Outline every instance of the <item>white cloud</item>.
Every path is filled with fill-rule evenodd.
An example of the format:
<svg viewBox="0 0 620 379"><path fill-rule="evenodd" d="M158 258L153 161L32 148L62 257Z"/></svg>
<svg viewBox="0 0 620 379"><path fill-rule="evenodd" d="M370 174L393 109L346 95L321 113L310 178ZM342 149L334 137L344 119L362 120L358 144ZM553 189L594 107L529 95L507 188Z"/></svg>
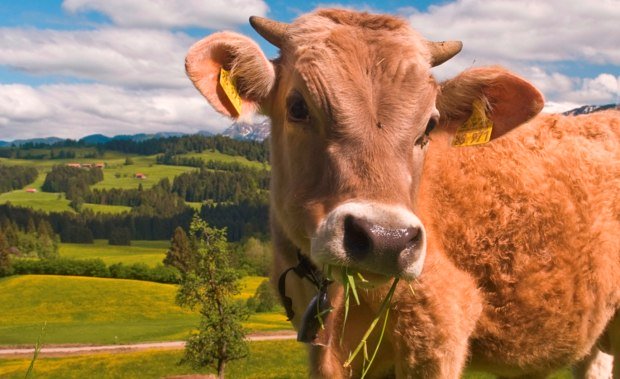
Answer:
<svg viewBox="0 0 620 379"><path fill-rule="evenodd" d="M98 84L56 84L42 86L35 88L23 85L0 85L0 124L2 128L0 139L30 138L44 136L57 136L63 138L78 138L85 135L96 133L109 135L143 133L150 133L162 131L195 132L202 130L221 132L232 122L217 114L194 89L134 90Z"/></svg>
<svg viewBox="0 0 620 379"><path fill-rule="evenodd" d="M525 0L521 1L507 0L458 0L444 5L432 6L424 13L417 12L409 16L409 20L413 26L428 38L436 40L459 39L464 41L464 53L487 65L487 60L534 61L552 62L566 60L577 60L600 64L611 64L620 65L620 49L618 49L618 20L620 20L620 7L617 0L600 0L588 2L572 0Z"/></svg>
<svg viewBox="0 0 620 379"><path fill-rule="evenodd" d="M0 86L0 125L7 125L10 121L25 122L29 122L35 120L42 119L50 115L51 111L50 107L44 97L32 88L28 86L17 84L9 85Z"/></svg>
<svg viewBox="0 0 620 379"><path fill-rule="evenodd" d="M184 57L193 40L185 34L154 30L107 28L92 30L65 31L15 28L0 28L0 63L28 73L44 75L54 74L132 87L186 87L188 83L184 73Z"/></svg>
<svg viewBox="0 0 620 379"><path fill-rule="evenodd" d="M409 17L412 26L430 40L462 39L464 46L463 51L447 64L437 67L434 71L439 80L448 78L469 67L500 64L525 77L538 87L552 104L576 105L618 102L618 80L620 73L620 50L618 46L618 21L620 17L620 7L617 0L599 0L586 3L580 1L552 0L545 1L531 0L518 1L508 0L459 0L442 5L429 7L427 12L413 12ZM606 65L612 67L612 72L600 73L596 77L570 76L558 72L558 66L576 64L597 68Z"/></svg>
<svg viewBox="0 0 620 379"><path fill-rule="evenodd" d="M89 30L59 30L27 28L0 28L0 64L31 74L45 76L56 75L83 80L88 84L60 84L35 87L21 84L0 85L0 139L28 138L52 135L75 138L92 133L110 134L167 131L220 131L231 122L216 114L194 89L184 73L183 59L194 39L183 32L174 32L166 29L196 26L216 29L231 28L247 23L248 15L266 15L267 7L264 0L63 0L63 8L71 13L98 12L108 16L114 25L99 25ZM548 102L545 110L561 111L581 105L618 102L620 82L620 57L617 22L620 18L620 7L617 0L599 0L588 3L569 1L459 0L428 8L424 13L407 8L412 25L431 40L460 39L464 41L464 51L449 62L434 69L438 79L448 78L469 67L493 64L503 65L528 79L543 91ZM589 74L562 74L557 67L566 67L575 62L589 66Z"/></svg>
<svg viewBox="0 0 620 379"><path fill-rule="evenodd" d="M541 111L544 113L562 113L569 110L575 109L581 106L582 104L575 103L569 102L546 102L543 110Z"/></svg>
<svg viewBox="0 0 620 379"><path fill-rule="evenodd" d="M169 28L182 27L203 27L213 29L231 28L237 25L246 23L250 15L264 16L267 12L268 8L265 2L261 0L133 0L64 0L62 5L65 10L72 12L96 11L105 14L117 25L127 27Z"/></svg>

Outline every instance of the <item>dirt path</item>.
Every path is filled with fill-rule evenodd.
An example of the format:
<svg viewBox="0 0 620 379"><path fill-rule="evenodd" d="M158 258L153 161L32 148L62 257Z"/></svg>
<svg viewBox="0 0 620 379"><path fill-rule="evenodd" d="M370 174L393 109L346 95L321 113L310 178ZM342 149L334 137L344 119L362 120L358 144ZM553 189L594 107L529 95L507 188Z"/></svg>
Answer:
<svg viewBox="0 0 620 379"><path fill-rule="evenodd" d="M40 351L39 356L44 357L53 357L99 353L122 352L136 351L154 349L182 349L185 345L185 341L171 341L167 342L162 342L142 343L118 345L108 345L68 346L58 345L46 347L45 344ZM287 332L277 332L254 334L248 334L246 338L250 341L259 341L288 340L297 338L295 332L285 331ZM0 357L6 358L9 357L17 357L30 356L34 353L34 348L4 348L0 347Z"/></svg>

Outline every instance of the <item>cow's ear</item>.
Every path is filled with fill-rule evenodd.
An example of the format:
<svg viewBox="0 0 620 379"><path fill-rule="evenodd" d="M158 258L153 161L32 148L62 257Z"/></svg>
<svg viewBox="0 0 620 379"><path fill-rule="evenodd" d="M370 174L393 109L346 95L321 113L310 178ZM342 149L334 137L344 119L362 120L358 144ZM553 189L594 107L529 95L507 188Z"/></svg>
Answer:
<svg viewBox="0 0 620 379"><path fill-rule="evenodd" d="M273 64L267 59L258 45L246 36L230 32L220 32L209 36L195 43L190 49L186 57L185 64L187 74L195 86L217 111L227 116L235 118L251 114L260 109L269 96L275 82L275 73Z"/></svg>
<svg viewBox="0 0 620 379"><path fill-rule="evenodd" d="M441 84L436 106L441 114L440 125L452 133L471 116L473 102L478 101L484 104L488 118L494 123L491 138L497 138L532 118L540 112L544 105L544 97L532 84L500 67L482 67L467 70L456 77Z"/></svg>

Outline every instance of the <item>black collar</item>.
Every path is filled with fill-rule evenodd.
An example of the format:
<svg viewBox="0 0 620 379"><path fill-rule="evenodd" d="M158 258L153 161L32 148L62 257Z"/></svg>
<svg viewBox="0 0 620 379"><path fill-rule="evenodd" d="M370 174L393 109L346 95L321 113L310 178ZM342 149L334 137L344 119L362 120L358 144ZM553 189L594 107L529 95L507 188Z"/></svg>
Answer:
<svg viewBox="0 0 620 379"><path fill-rule="evenodd" d="M310 260L309 258L302 254L300 249L297 249L298 264L285 270L279 277L278 286L279 294L285 309L288 321L292 320L295 314L292 308L292 299L286 296L285 289L285 282L287 274L292 270L299 278L309 280L316 288L321 293L326 293L327 288L332 281L324 276L321 270L316 267Z"/></svg>

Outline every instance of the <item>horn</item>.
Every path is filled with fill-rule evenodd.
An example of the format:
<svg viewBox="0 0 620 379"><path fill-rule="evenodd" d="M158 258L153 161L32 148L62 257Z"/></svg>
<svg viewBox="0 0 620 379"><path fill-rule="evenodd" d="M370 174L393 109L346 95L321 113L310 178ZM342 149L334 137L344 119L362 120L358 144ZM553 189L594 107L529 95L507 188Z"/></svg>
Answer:
<svg viewBox="0 0 620 379"><path fill-rule="evenodd" d="M279 48L281 47L287 30L288 24L275 21L266 18L255 16L251 16L249 20L252 27L264 38L269 42L275 46Z"/></svg>
<svg viewBox="0 0 620 379"><path fill-rule="evenodd" d="M439 65L450 59L460 52L463 45L461 41L447 41L437 42L427 41L427 46L431 54L431 66L434 67Z"/></svg>

